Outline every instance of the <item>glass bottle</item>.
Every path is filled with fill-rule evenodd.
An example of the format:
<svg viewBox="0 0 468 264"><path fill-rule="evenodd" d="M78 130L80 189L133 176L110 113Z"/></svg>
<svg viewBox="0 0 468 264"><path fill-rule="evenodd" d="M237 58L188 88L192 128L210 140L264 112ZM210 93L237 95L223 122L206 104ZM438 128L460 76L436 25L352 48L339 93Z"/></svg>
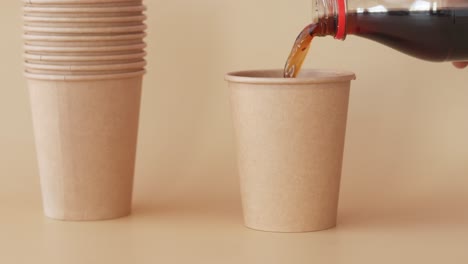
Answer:
<svg viewBox="0 0 468 264"><path fill-rule="evenodd" d="M337 39L344 40L347 35L354 35L376 41L380 43L412 56L429 61L459 61L468 60L468 0L342 0L313 0L313 23L318 23L316 36L333 36Z"/></svg>

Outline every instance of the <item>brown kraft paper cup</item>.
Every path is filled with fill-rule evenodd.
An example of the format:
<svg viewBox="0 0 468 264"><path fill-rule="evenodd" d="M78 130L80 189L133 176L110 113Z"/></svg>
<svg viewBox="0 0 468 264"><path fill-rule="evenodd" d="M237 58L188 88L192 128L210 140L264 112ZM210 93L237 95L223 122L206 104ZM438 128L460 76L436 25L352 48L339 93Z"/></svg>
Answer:
<svg viewBox="0 0 468 264"><path fill-rule="evenodd" d="M64 66L74 68L75 66L84 67L88 66L109 65L114 65L121 64L134 63L139 62L143 60L143 58L135 58L137 59L119 60L97 61L53 61L55 62L47 61L29 60L25 60L25 64L33 65L39 65L60 66Z"/></svg>
<svg viewBox="0 0 468 264"><path fill-rule="evenodd" d="M143 21L131 22L124 22L120 23L116 22L103 23L105 22L97 23L62 23L54 22L50 23L40 22L26 22L25 20L24 25L25 25L29 27L37 27L58 28L76 28L80 27L83 28L104 27L121 27L136 26L140 25L144 23Z"/></svg>
<svg viewBox="0 0 468 264"><path fill-rule="evenodd" d="M35 42L49 43L53 44L55 42L59 44L62 43L82 43L86 46L94 46L102 43L106 45L113 45L111 44L116 43L115 45L121 45L117 43L123 42L130 41L140 41L146 37L146 32L137 32L139 33L123 34L112 35L102 36L82 36L78 35L64 36L58 36L54 34L24 34L23 39L26 43Z"/></svg>
<svg viewBox="0 0 468 264"><path fill-rule="evenodd" d="M83 56L63 55L38 55L26 53L23 55L26 61L31 63L38 62L65 62L69 63L74 62L102 62L101 64L106 64L103 62L109 61L122 61L126 60L130 61L138 59L143 59L147 53L143 51L142 52L114 55L98 55L94 56L90 55Z"/></svg>
<svg viewBox="0 0 468 264"><path fill-rule="evenodd" d="M22 0L23 4L29 6L64 6L71 7L69 6L80 7L86 6L89 7L95 7L118 6L141 5L143 1L141 0Z"/></svg>
<svg viewBox="0 0 468 264"><path fill-rule="evenodd" d="M125 46L130 45L139 44L142 42L142 38L140 39L131 40L115 41L106 41L84 42L72 42L68 41L62 42L52 41L54 42L40 41L25 41L23 42L27 45L34 46L38 46L61 47L68 47L72 48L87 47L104 47L102 46L110 47Z"/></svg>
<svg viewBox="0 0 468 264"><path fill-rule="evenodd" d="M130 214L139 113L142 79L142 72L132 74L127 74L89 78L89 75L81 79L75 75L73 80L56 77L26 74L29 86L40 177L45 215L55 219L75 221L98 220L117 218Z"/></svg>
<svg viewBox="0 0 468 264"><path fill-rule="evenodd" d="M112 26L96 27L100 25L96 25L95 27L43 27L23 26L23 29L26 34L33 34L40 33L54 34L59 36L62 35L69 36L75 34L81 35L85 34L102 35L107 35L127 33L135 33L142 32L148 27L141 23L139 25L129 26Z"/></svg>
<svg viewBox="0 0 468 264"><path fill-rule="evenodd" d="M227 74L226 79L229 83L237 142L238 160L244 218L246 227L259 230L278 232L304 232L328 229L336 225L340 181L350 87L350 83L355 77L354 73L329 70L304 70L300 77L293 79L282 78L283 70L263 70L238 72Z"/></svg>
<svg viewBox="0 0 468 264"><path fill-rule="evenodd" d="M114 64L109 64L87 65L59 65L41 64L37 64L25 63L25 68L28 70L34 69L35 70L53 71L62 72L95 72L110 71L133 70L140 69L144 68L147 64L145 60L141 60L139 61L130 63Z"/></svg>
<svg viewBox="0 0 468 264"><path fill-rule="evenodd" d="M142 24L148 18L144 15L133 16L115 17L70 17L66 16L62 17L41 17L24 15L23 18L24 25L30 26L41 27L93 27L116 26L129 26Z"/></svg>
<svg viewBox="0 0 468 264"><path fill-rule="evenodd" d="M142 66L141 68L124 70L124 69L120 70L94 71L59 71L49 70L31 69L27 69L26 67L25 73L31 74L48 75L53 75L74 76L86 76L107 75L120 74L127 73L131 73L135 72L142 71L144 70Z"/></svg>
<svg viewBox="0 0 468 264"><path fill-rule="evenodd" d="M62 17L66 16L72 18L85 18L90 17L88 18L101 17L112 17L123 16L121 17L136 16L143 15L143 14L142 10L138 12L120 12L114 13L110 12L98 13L89 12L67 13L58 13L54 12L48 13L39 13L41 12L33 13L25 13L26 16L45 17L53 18L56 17Z"/></svg>
<svg viewBox="0 0 468 264"><path fill-rule="evenodd" d="M71 25L94 24L92 25L99 24L97 25L108 24L112 25L115 23L119 24L122 23L141 23L147 19L147 15L131 16L127 16L121 17L123 16L113 17L91 17L77 18L65 16L63 17L40 17L24 15L23 18L24 23L28 25L30 24L35 25L35 24L40 25L44 24L47 25L67 24Z"/></svg>
<svg viewBox="0 0 468 264"><path fill-rule="evenodd" d="M114 5L101 7L97 6L49 6L31 5L27 5L23 7L23 13L27 15L51 15L51 16L59 14L74 14L80 17L98 17L102 15L108 14L113 14L113 16L128 16L134 14L140 13L146 11L146 7L140 4L138 5Z"/></svg>
<svg viewBox="0 0 468 264"><path fill-rule="evenodd" d="M88 55L106 55L119 54L134 53L137 51L141 52L147 47L146 43L140 42L141 43L127 45L115 46L107 46L85 47L64 47L42 46L31 45L25 44L23 47L24 51L31 54L50 55Z"/></svg>

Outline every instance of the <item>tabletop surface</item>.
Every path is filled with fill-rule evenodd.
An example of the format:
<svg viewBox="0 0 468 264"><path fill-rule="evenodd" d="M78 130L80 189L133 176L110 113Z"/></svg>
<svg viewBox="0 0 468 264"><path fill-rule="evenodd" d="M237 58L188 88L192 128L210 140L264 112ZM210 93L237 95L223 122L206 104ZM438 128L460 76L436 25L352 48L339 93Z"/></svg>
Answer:
<svg viewBox="0 0 468 264"><path fill-rule="evenodd" d="M444 197L421 198L416 195L404 203L396 202L386 202L380 205L371 199L365 204L356 207L343 201L339 211L339 223L336 228L320 232L289 234L261 232L249 229L243 226L240 206L234 201L217 202L201 201L187 201L165 206L135 201L133 215L121 219L98 222L64 222L48 219L43 216L40 201L3 195L0 200L1 215L0 220L0 259L2 263L155 263L231 263L439 263L462 263L468 259L468 215L462 201L468 199L467 195L448 195Z"/></svg>

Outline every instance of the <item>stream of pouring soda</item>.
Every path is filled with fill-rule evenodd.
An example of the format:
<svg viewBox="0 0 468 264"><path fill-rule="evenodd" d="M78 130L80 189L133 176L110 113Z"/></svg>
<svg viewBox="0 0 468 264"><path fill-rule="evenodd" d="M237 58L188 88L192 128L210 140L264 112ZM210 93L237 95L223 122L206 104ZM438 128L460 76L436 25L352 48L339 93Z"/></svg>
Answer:
<svg viewBox="0 0 468 264"><path fill-rule="evenodd" d="M296 40L285 65L284 72L283 74L284 78L295 78L299 73L306 56L310 47L311 42L313 39L318 25L314 23L309 25L304 28L298 36Z"/></svg>

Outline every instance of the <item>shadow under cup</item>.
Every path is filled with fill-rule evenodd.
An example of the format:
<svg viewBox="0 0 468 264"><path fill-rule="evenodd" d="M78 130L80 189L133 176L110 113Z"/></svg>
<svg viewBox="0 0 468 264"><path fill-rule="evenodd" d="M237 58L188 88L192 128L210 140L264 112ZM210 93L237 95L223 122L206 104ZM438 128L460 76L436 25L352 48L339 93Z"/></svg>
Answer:
<svg viewBox="0 0 468 264"><path fill-rule="evenodd" d="M277 232L299 232L316 231L330 228L336 225L337 211L350 88L350 82L355 79L354 73L334 70L303 70L299 77L291 79L282 78L283 70L261 70L229 73L225 76L230 86L234 126L237 140L238 167L239 171L244 218L246 226L254 229Z"/></svg>

